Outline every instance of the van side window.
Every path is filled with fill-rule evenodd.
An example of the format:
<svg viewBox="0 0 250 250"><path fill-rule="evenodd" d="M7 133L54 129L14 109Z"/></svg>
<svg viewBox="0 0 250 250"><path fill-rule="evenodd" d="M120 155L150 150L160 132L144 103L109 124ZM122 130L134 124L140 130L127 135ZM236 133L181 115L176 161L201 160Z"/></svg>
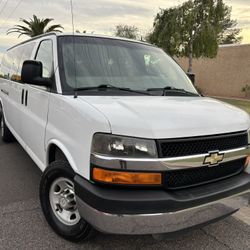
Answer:
<svg viewBox="0 0 250 250"><path fill-rule="evenodd" d="M10 73L12 65L12 62L13 58L11 56L9 51L7 51L2 60L1 67L1 73L0 71L1 78L8 79L9 81L10 77Z"/></svg>
<svg viewBox="0 0 250 250"><path fill-rule="evenodd" d="M5 54L2 58L2 60L0 66L0 78L8 79L6 78L8 78L7 75L8 74L6 65L7 63L7 59L6 61L7 57L7 54Z"/></svg>
<svg viewBox="0 0 250 250"><path fill-rule="evenodd" d="M23 63L26 60L30 60L33 50L35 46L35 42L31 43L25 45L21 47L21 52L22 50L19 62L17 74L19 82L21 81L21 74Z"/></svg>
<svg viewBox="0 0 250 250"><path fill-rule="evenodd" d="M33 51L35 45L34 41L33 43L30 43L19 46L7 51L3 58L1 68L0 77L3 78L18 82L21 82L21 72L23 63L25 60L29 60Z"/></svg>
<svg viewBox="0 0 250 250"><path fill-rule="evenodd" d="M12 57L13 58L11 71L10 76L10 80L19 82L21 79L21 77L19 73L18 75L19 66L21 58L22 52L22 47L17 47L10 51L10 53Z"/></svg>
<svg viewBox="0 0 250 250"><path fill-rule="evenodd" d="M53 72L53 54L52 41L50 40L45 40L41 42L37 52L36 59L37 61L41 61L43 65L43 77L47 77L47 78L51 77L51 76Z"/></svg>

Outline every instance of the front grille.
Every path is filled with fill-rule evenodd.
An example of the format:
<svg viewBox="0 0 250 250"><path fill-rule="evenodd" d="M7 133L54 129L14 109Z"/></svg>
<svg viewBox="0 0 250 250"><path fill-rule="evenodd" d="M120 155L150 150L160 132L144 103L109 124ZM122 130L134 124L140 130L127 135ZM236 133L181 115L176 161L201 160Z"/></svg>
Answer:
<svg viewBox="0 0 250 250"><path fill-rule="evenodd" d="M159 150L159 157L175 157L184 156L207 153L211 151L215 151L219 150L220 151L244 147L248 145L248 137L247 132L241 132L237 133L233 133L229 134L219 135L200 137L186 138L177 139L171 140L173 139L158 140L157 142Z"/></svg>
<svg viewBox="0 0 250 250"><path fill-rule="evenodd" d="M182 188L195 186L213 182L217 180L226 178L232 176L236 175L242 172L244 168L245 158L240 159L224 163L219 164L218 166L210 167L207 166L205 167L192 168L188 169L176 170L166 171L164 179L164 186L168 189L178 189Z"/></svg>

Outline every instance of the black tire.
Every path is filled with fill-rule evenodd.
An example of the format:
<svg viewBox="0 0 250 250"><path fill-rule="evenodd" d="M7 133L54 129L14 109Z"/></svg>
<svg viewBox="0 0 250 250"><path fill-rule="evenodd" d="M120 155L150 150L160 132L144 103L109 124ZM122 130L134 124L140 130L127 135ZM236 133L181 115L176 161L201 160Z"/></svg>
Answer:
<svg viewBox="0 0 250 250"><path fill-rule="evenodd" d="M7 126L5 122L4 114L3 113L2 107L0 104L0 116L1 132L1 136L3 141L7 143L14 142L15 140L15 138Z"/></svg>
<svg viewBox="0 0 250 250"><path fill-rule="evenodd" d="M70 167L69 163L62 161L56 161L51 163L48 168L44 172L40 184L40 200L42 209L45 217L48 223L57 234L69 241L74 242L86 241L96 233L90 224L88 224L82 217L77 224L73 225L67 225L60 221L56 216L51 206L49 195L50 189L54 181L60 178L66 178L73 181L75 174L71 167Z"/></svg>

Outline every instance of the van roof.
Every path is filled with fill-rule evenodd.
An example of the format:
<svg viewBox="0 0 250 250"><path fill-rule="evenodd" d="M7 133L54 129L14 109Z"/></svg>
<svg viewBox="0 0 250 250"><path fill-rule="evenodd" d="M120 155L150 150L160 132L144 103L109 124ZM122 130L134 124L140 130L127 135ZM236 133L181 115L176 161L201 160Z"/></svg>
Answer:
<svg viewBox="0 0 250 250"><path fill-rule="evenodd" d="M132 42L138 43L146 45L155 46L151 44L143 41L140 41L126 38L111 36L95 34L81 33L75 33L74 36L90 37L103 38L119 40L127 41ZM63 33L53 32L49 32L29 39L22 42L13 46L8 49L7 50L7 51L12 49L21 45L38 39L44 37L52 35L54 35L58 37L63 36L73 36L73 34L71 33Z"/></svg>

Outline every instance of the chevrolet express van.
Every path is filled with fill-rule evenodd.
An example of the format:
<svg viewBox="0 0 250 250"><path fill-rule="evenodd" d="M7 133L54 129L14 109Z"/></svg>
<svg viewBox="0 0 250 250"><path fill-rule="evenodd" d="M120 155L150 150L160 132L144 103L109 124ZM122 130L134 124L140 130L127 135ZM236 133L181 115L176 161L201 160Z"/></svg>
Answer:
<svg viewBox="0 0 250 250"><path fill-rule="evenodd" d="M43 212L50 226L62 237L74 242L88 239L96 231L114 234L156 234L180 232L193 227L200 227L230 215L249 203L250 191L250 120L248 114L232 106L213 99L201 96L181 68L167 54L157 47L141 42L118 38L89 35L73 35L49 33L24 42L9 49L4 56L1 65L0 92L2 139L6 142L17 140L43 172L40 187L40 199Z"/></svg>

